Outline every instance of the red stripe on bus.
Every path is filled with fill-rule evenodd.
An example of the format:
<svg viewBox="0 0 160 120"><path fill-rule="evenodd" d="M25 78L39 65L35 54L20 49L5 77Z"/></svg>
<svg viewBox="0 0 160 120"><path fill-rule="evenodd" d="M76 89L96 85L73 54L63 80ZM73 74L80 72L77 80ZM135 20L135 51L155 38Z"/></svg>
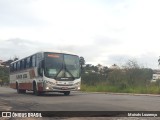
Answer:
<svg viewBox="0 0 160 120"><path fill-rule="evenodd" d="M43 91L43 87L42 83L38 83L38 91Z"/></svg>
<svg viewBox="0 0 160 120"><path fill-rule="evenodd" d="M19 89L29 90L33 90L33 86L32 83L19 83ZM42 83L38 83L38 87L37 85L38 89L38 91L43 91L43 87ZM16 89L16 83L10 83L10 87L14 89Z"/></svg>
<svg viewBox="0 0 160 120"><path fill-rule="evenodd" d="M32 85L33 87L32 83L19 83L19 89L29 90L33 90ZM10 83L10 87L14 89L16 89L16 83Z"/></svg>
<svg viewBox="0 0 160 120"><path fill-rule="evenodd" d="M33 87L32 83L19 83L19 89L32 90L33 89L32 85Z"/></svg>

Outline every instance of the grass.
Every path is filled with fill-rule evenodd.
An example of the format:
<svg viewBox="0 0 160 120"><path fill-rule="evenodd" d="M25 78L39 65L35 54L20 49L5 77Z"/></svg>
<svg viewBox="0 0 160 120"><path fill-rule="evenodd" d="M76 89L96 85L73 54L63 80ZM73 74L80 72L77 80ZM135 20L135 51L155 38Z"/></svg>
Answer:
<svg viewBox="0 0 160 120"><path fill-rule="evenodd" d="M95 86L91 86L83 84L82 83L81 90L81 91L92 92L107 92L122 93L131 93L146 94L160 94L160 86L153 85L147 86L135 86L123 88L123 89L119 87L115 86L106 85L102 85L100 84Z"/></svg>

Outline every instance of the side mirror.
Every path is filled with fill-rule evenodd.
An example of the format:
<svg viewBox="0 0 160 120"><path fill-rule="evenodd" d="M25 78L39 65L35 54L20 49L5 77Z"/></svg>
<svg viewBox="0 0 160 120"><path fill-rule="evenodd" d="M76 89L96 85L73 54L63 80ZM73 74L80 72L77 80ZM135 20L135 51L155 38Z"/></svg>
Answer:
<svg viewBox="0 0 160 120"><path fill-rule="evenodd" d="M43 61L42 59L41 64L42 69L44 69L44 59Z"/></svg>
<svg viewBox="0 0 160 120"><path fill-rule="evenodd" d="M38 69L38 73L42 78L43 74L43 69L39 67Z"/></svg>
<svg viewBox="0 0 160 120"><path fill-rule="evenodd" d="M44 60L43 60L39 63L38 70L38 74L41 76L43 76L44 62Z"/></svg>

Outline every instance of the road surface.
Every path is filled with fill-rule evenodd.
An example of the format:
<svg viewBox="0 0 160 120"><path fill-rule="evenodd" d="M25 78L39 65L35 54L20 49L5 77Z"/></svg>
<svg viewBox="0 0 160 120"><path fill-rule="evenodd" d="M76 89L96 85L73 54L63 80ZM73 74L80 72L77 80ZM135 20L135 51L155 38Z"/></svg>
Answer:
<svg viewBox="0 0 160 120"><path fill-rule="evenodd" d="M71 92L71 96L64 96L63 94L59 93L48 93L41 96L36 96L31 93L33 92L28 92L25 94L18 94L15 92L17 91L10 88L4 87L0 87L0 111L160 111L160 95L154 96L147 95L149 96L141 95L136 95L138 96L132 95L121 95L113 94L95 93L75 92ZM153 118L158 120L160 118ZM147 117L146 120L150 120ZM115 119L114 117L113 120ZM120 120L122 119L117 119Z"/></svg>

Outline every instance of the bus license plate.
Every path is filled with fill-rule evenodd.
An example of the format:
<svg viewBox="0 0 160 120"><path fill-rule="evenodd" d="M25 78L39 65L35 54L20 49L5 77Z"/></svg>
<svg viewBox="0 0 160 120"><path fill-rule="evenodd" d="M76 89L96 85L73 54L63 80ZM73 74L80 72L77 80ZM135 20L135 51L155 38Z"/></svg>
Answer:
<svg viewBox="0 0 160 120"><path fill-rule="evenodd" d="M62 87L63 91L64 90L68 89L68 87Z"/></svg>

